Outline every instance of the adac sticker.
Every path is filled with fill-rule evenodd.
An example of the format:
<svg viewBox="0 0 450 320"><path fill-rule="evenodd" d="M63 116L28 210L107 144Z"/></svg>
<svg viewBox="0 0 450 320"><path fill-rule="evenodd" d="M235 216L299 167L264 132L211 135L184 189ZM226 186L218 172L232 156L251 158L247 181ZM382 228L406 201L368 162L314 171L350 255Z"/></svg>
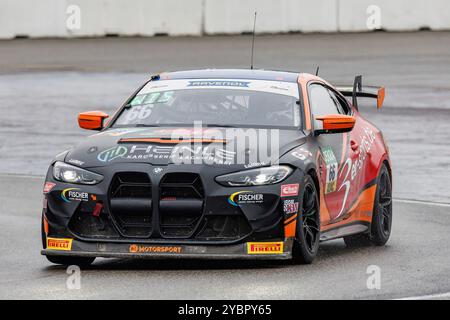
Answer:
<svg viewBox="0 0 450 320"><path fill-rule="evenodd" d="M283 252L283 242L247 242L247 253L250 254L282 254Z"/></svg>
<svg viewBox="0 0 450 320"><path fill-rule="evenodd" d="M228 201L231 205L236 206L238 206L242 204L258 204L263 203L264 199L264 195L260 193L255 193L251 191L239 191L234 193L229 196Z"/></svg>
<svg viewBox="0 0 450 320"><path fill-rule="evenodd" d="M298 211L299 205L298 201L297 203L294 199L283 200L283 210L285 214L290 214L297 213Z"/></svg>
<svg viewBox="0 0 450 320"><path fill-rule="evenodd" d="M55 250L70 251L72 248L72 243L73 239L55 238L47 238L47 244L46 248L49 249Z"/></svg>
<svg viewBox="0 0 450 320"><path fill-rule="evenodd" d="M78 188L66 188L68 189L64 189L61 193L61 197L63 201L68 203L72 201L89 201L89 194L86 192L80 191L80 189Z"/></svg>
<svg viewBox="0 0 450 320"><path fill-rule="evenodd" d="M326 181L325 194L327 194L336 191L337 180L338 170L338 164L335 156L333 151L331 147L323 147L322 150L323 157L326 165Z"/></svg>
<svg viewBox="0 0 450 320"><path fill-rule="evenodd" d="M299 191L299 184L287 184L281 186L281 197L297 196Z"/></svg>

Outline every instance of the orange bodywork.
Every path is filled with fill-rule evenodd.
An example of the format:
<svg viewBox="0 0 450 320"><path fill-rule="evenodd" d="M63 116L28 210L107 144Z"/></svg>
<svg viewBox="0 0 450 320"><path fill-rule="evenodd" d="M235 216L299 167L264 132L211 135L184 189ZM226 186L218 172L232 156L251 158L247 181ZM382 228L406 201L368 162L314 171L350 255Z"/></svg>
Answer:
<svg viewBox="0 0 450 320"><path fill-rule="evenodd" d="M109 117L109 115L103 112L99 111L90 111L88 112L84 112L79 114L78 117L78 123L81 128L91 130L101 130L103 127L103 120Z"/></svg>
<svg viewBox="0 0 450 320"><path fill-rule="evenodd" d="M354 125L356 120L355 117L346 115L330 114L332 115L320 116L316 117L316 119L323 122L323 130L333 130L348 129L352 129Z"/></svg>
<svg viewBox="0 0 450 320"><path fill-rule="evenodd" d="M311 130L312 128L311 119L311 115L310 110L309 101L307 93L307 85L308 81L313 80L315 77L309 74L300 74L298 78L298 83L301 89L303 104L305 120L305 129L307 130Z"/></svg>
<svg viewBox="0 0 450 320"><path fill-rule="evenodd" d="M47 218L46 218L44 214L43 218L43 222L44 232L46 236L48 235L49 231L49 226Z"/></svg>
<svg viewBox="0 0 450 320"><path fill-rule="evenodd" d="M298 214L294 214L294 215L285 220L284 227L285 238L294 238L296 234L296 226Z"/></svg>
<svg viewBox="0 0 450 320"><path fill-rule="evenodd" d="M357 200L349 210L350 215L337 222L327 225L321 226L321 231L325 231L329 229L341 226L352 222L359 221L370 223L372 219L372 215L376 190L377 185L373 185L367 189L362 192L359 196Z"/></svg>
<svg viewBox="0 0 450 320"><path fill-rule="evenodd" d="M350 206L345 210L343 215L333 221L332 215L327 205L324 185L320 185L319 197L320 205L320 230L325 231L355 222L371 223L375 200L377 185L373 184L363 189ZM304 113L305 121L304 128L307 130L313 130L312 114L310 107L308 93L308 85L310 82L321 83L332 88L333 86L324 80L314 75L304 73L298 75L298 83L301 90ZM357 112L353 116L343 115L328 115L315 118L323 122L323 130L335 130L352 129L355 125L356 121L359 116ZM284 227L285 238L291 238L296 236L296 230L297 222L301 217L301 211L295 215L285 218ZM349 144L352 139L349 132L343 134L342 154L340 160L340 165L338 169L342 171L345 158L348 157L347 150ZM385 95L385 91L382 87L378 92L377 107L381 108ZM319 163L320 152L316 156L316 164ZM317 177L320 173L317 165L316 171Z"/></svg>
<svg viewBox="0 0 450 320"><path fill-rule="evenodd" d="M377 101L377 108L380 109L381 109L382 106L384 101L385 95L385 89L386 88L382 87L378 90Z"/></svg>
<svg viewBox="0 0 450 320"><path fill-rule="evenodd" d="M303 100L303 104L305 120L305 129L308 130L312 130L312 124L310 108L308 96L308 92L307 87L308 83L312 81L316 81L331 86L330 84L319 77L311 74L305 73L301 73L298 77L298 83L301 89L302 96Z"/></svg>

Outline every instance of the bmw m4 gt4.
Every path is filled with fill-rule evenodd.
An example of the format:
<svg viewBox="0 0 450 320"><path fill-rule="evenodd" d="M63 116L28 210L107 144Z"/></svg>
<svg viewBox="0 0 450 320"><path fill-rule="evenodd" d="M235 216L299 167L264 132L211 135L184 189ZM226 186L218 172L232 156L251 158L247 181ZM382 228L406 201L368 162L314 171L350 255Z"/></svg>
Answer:
<svg viewBox="0 0 450 320"><path fill-rule="evenodd" d="M100 131L84 139L75 147L56 156L47 173L44 189L44 206L42 214L42 253L51 263L88 265L97 257L142 258L296 259L304 263L312 263L321 241L343 237L347 245L362 243L384 245L390 236L392 220L391 185L391 166L387 147L381 132L359 114L357 101L361 97L375 98L380 109L384 98L384 88L363 87L359 75L351 87L335 87L319 77L310 74L259 70L198 70L156 74L132 95L112 117L100 111L80 113L77 119L81 128Z"/></svg>

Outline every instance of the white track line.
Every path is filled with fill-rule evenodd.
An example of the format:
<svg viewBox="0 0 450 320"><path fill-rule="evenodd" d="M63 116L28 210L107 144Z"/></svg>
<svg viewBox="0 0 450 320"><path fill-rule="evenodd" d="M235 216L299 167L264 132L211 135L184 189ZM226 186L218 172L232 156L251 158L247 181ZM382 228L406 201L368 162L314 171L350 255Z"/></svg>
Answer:
<svg viewBox="0 0 450 320"><path fill-rule="evenodd" d="M0 174L0 178L19 178L36 179L45 179L45 176L34 175L22 174Z"/></svg>
<svg viewBox="0 0 450 320"><path fill-rule="evenodd" d="M435 294L409 297L396 299L394 300L422 300L441 299L450 299L450 292L445 292L447 293Z"/></svg>
<svg viewBox="0 0 450 320"><path fill-rule="evenodd" d="M394 198L393 200L396 202L402 203L413 204L420 204L433 206L450 207L450 203L435 202L418 200L404 199L398 199Z"/></svg>

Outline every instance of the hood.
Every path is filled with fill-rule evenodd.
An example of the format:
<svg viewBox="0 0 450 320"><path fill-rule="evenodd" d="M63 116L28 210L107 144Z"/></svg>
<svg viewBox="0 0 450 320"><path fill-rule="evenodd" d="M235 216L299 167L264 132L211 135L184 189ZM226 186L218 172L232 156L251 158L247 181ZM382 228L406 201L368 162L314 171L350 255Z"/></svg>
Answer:
<svg viewBox="0 0 450 320"><path fill-rule="evenodd" d="M153 127L151 128L129 128L109 129L88 137L81 143L68 152L65 161L74 165L86 168L104 166L114 163L123 162L132 162L147 163L155 165L185 164L227 165L247 168L255 166L267 165L278 160L285 153L295 147L304 143L305 137L302 131L295 130L234 128L193 128Z"/></svg>

